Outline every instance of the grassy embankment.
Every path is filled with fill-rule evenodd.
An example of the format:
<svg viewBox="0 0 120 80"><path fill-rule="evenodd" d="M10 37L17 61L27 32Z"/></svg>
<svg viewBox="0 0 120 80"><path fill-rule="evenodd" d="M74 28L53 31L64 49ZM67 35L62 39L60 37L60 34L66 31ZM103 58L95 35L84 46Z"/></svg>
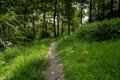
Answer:
<svg viewBox="0 0 120 80"><path fill-rule="evenodd" d="M43 40L39 42L38 41L27 43L26 42L26 46L18 46L11 48L9 48L2 52L0 52L0 79L3 78L6 80L44 80L44 76L43 71L46 65L47 65L47 61L44 57L44 55L48 52L49 40L47 39L45 40Z"/></svg>
<svg viewBox="0 0 120 80"><path fill-rule="evenodd" d="M69 36L65 36L59 39L58 40L58 52L60 56L63 63L65 75L65 80L120 80L120 37L119 39L120 33L120 19L115 19L111 20L106 20L102 22L97 22L90 24L84 25L77 30L75 34Z"/></svg>

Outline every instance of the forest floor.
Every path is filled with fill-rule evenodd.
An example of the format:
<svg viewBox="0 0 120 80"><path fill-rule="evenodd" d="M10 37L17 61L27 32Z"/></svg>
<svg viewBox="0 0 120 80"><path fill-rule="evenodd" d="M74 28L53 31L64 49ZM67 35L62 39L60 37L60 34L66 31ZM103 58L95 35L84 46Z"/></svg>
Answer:
<svg viewBox="0 0 120 80"><path fill-rule="evenodd" d="M61 65L63 65L60 60L60 59L57 55L56 47L57 49L57 47L55 39L53 39L51 40L50 49L47 55L46 56L46 57L49 61L49 63L45 72L46 78L46 80L64 80L63 66Z"/></svg>

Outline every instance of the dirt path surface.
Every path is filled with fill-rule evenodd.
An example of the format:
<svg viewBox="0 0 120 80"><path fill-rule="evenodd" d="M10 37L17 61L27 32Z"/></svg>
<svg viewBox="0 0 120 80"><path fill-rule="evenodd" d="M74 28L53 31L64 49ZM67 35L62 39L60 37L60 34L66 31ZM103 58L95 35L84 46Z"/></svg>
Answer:
<svg viewBox="0 0 120 80"><path fill-rule="evenodd" d="M47 68L45 72L46 78L46 80L65 80L64 77L62 63L61 64L60 59L57 55L56 50L57 45L56 44L55 39L53 39L51 40L50 49L46 57L47 58L49 59L49 63Z"/></svg>

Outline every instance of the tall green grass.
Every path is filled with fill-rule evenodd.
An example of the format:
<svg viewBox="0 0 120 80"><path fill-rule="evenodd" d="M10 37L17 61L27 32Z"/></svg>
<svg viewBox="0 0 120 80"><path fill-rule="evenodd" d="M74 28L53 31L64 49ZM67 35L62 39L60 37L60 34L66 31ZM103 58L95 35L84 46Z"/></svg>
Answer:
<svg viewBox="0 0 120 80"><path fill-rule="evenodd" d="M24 56L20 56L16 58L13 62L14 64L11 65L7 67L9 69L5 72L7 73L4 73L6 77L6 80L42 80L40 79L44 80L44 75L43 77L42 71L44 68L46 64L46 60L38 54L32 54L26 57Z"/></svg>
<svg viewBox="0 0 120 80"><path fill-rule="evenodd" d="M28 43L25 43L25 45L21 45L11 48L9 48L5 50L2 52L0 52L0 79L3 78L3 80L44 80L44 76L43 71L45 68L47 64L47 61L44 56L45 56L49 49L49 45L48 42L49 44L49 39L45 39L47 40L37 41L32 42Z"/></svg>
<svg viewBox="0 0 120 80"><path fill-rule="evenodd" d="M120 80L120 46L120 39L112 40L103 41L99 42L87 42L89 41L79 39L74 36L76 35L71 35L73 36L66 36L59 39L58 40L58 52L60 56L63 63L65 75L65 80Z"/></svg>
<svg viewBox="0 0 120 80"><path fill-rule="evenodd" d="M120 80L120 37L120 19L112 19L110 20L105 20L101 22L96 22L88 24L86 24L82 26L77 29L75 34L69 36L65 36L59 39L58 40L58 52L60 56L63 63L65 75L65 80Z"/></svg>

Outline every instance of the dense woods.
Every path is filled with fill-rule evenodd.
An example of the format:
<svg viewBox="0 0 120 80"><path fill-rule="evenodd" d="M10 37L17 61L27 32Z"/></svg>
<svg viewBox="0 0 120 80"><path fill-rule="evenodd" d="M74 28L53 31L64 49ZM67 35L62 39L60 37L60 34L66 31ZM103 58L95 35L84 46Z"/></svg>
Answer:
<svg viewBox="0 0 120 80"><path fill-rule="evenodd" d="M0 0L0 80L46 80L45 71L50 62L54 66L63 66L63 73L58 74L65 74L65 80L116 80L120 80L120 53L119 55L120 49L120 0ZM54 61L59 61L60 56L60 64L53 62L53 63L46 57L47 53L52 56L55 57ZM55 78L50 80L64 80L64 79ZM59 75L53 71L50 73L53 74ZM50 52L54 52L51 55Z"/></svg>
<svg viewBox="0 0 120 80"><path fill-rule="evenodd" d="M22 41L26 40L28 41L34 39L41 39L47 37L59 37L59 36L72 33L77 27L85 23L85 22L101 21L105 19L115 18L120 17L120 1L118 0L66 0L68 1L64 0L1 0L0 3L0 44L2 45L4 41L16 42L14 41L17 40ZM86 17L90 17L86 19L88 21L83 21L83 19Z"/></svg>

